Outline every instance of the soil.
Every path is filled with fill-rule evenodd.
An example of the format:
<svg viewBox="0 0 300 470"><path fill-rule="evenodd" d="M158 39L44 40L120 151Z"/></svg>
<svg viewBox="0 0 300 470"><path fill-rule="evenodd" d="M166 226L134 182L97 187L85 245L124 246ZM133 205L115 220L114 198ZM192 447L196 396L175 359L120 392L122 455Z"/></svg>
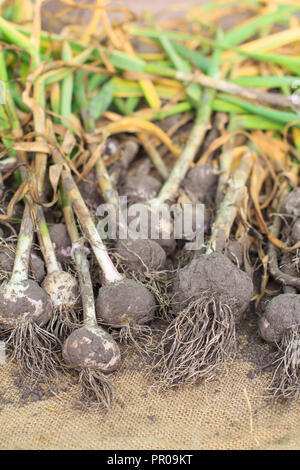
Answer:
<svg viewBox="0 0 300 470"><path fill-rule="evenodd" d="M297 294L280 294L271 300L267 305L265 312L258 325L260 334L265 341L270 342L280 342L283 336L283 334L287 329L300 324L300 296Z"/></svg>
<svg viewBox="0 0 300 470"><path fill-rule="evenodd" d="M196 259L192 260L189 264L179 271L174 286L174 295L173 308L175 312L179 312L182 308L192 301L200 297L201 293L208 292L221 302L230 306L238 319L247 308L253 293L253 283L249 276L232 263L226 256L218 253L213 253L209 255L201 255Z"/></svg>
<svg viewBox="0 0 300 470"><path fill-rule="evenodd" d="M116 245L116 251L126 268L134 272L143 272L146 268L150 271L157 271L163 269L166 262L166 254L162 247L159 244L152 240L146 240L142 239L132 240L119 240Z"/></svg>
<svg viewBox="0 0 300 470"><path fill-rule="evenodd" d="M99 192L97 188L97 182L96 177L94 172L90 172L85 178L85 182L84 180L79 181L78 183L78 187L82 196L86 203L91 209L95 209L101 204L102 200L102 199Z"/></svg>
<svg viewBox="0 0 300 470"><path fill-rule="evenodd" d="M292 231L291 234L291 240L294 245L300 241L300 218L298 219L297 219L293 225Z"/></svg>
<svg viewBox="0 0 300 470"><path fill-rule="evenodd" d="M121 189L120 194L124 196L127 196L130 203L139 202L146 202L156 197L161 187L161 183L153 177L143 175L145 176L133 176L129 178Z"/></svg>
<svg viewBox="0 0 300 470"><path fill-rule="evenodd" d="M0 247L0 270L2 274L9 278L12 272L14 263L15 253L15 246L10 244ZM45 266L43 260L36 253L32 252L30 259L29 273L32 278L38 282L42 282L45 276Z"/></svg>
<svg viewBox="0 0 300 470"><path fill-rule="evenodd" d="M218 179L216 172L210 165L199 165L189 170L189 171L184 181L183 186L186 193L201 202L205 202L206 199L213 196L216 186Z"/></svg>
<svg viewBox="0 0 300 470"><path fill-rule="evenodd" d="M33 253L31 254L30 263L30 268L31 274L36 281L40 283L42 282L46 274L45 265L42 259L37 254Z"/></svg>
<svg viewBox="0 0 300 470"><path fill-rule="evenodd" d="M5 246L1 247L0 256L0 266L1 272L11 274L13 267L15 254L15 250L14 245L7 245L9 246Z"/></svg>
<svg viewBox="0 0 300 470"><path fill-rule="evenodd" d="M244 267L243 266L243 247L238 241L234 240L230 240L227 245L225 251L226 256L235 264L240 268Z"/></svg>
<svg viewBox="0 0 300 470"><path fill-rule="evenodd" d="M117 369L120 364L121 356L119 348L117 344L113 339L110 334L105 331L102 328L94 326L96 327L83 327L74 331L67 339L63 347L63 357L66 364L73 366L94 368L103 372L111 372Z"/></svg>
<svg viewBox="0 0 300 470"><path fill-rule="evenodd" d="M63 264L71 260L71 245L72 245L65 223L59 223L49 227L49 231L51 239L55 249L55 253L58 261Z"/></svg>
<svg viewBox="0 0 300 470"><path fill-rule="evenodd" d="M110 175L115 185L123 186L125 184L129 167L135 158L138 153L139 149L139 145L138 141L131 137L126 136L125 141L121 144L120 157L117 161L111 164L109 169Z"/></svg>
<svg viewBox="0 0 300 470"><path fill-rule="evenodd" d="M43 26L53 32L59 32L65 24L69 22L83 25L85 27L91 16L91 13L87 10L72 8L68 9L64 3L58 0L49 0L43 7ZM159 19L182 16L182 11L188 10L188 6L198 6L207 2L209 0L186 0L183 6L182 1L181 3L181 8L172 10L170 7L174 7L174 0L165 0L162 2L159 0L155 0L140 2L136 0L126 0L126 8L132 10L136 15L140 15L143 11L148 10L152 11L155 15L159 14ZM114 6L118 7L119 5L116 1ZM113 17L120 17L119 13ZM79 0L75 0L73 3L79 2ZM178 0L175 4L180 4ZM62 10L65 15L62 15Z"/></svg>
<svg viewBox="0 0 300 470"><path fill-rule="evenodd" d="M41 382L39 382L33 386L29 386L25 379L24 379L19 371L13 371L11 375L14 377L14 386L19 390L20 394L20 402L17 404L20 406L25 406L31 403L43 400L48 399L53 396L58 394L59 392L58 388L54 386L50 388L49 385ZM60 391L66 391L66 387L62 387Z"/></svg>
<svg viewBox="0 0 300 470"><path fill-rule="evenodd" d="M242 316L236 326L237 348L237 358L250 363L254 365L251 371L252 378L253 377L258 374L267 372L271 369L271 365L274 355L274 347L264 341L259 334L258 329L258 317L253 304L251 304L249 308Z"/></svg>
<svg viewBox="0 0 300 470"><path fill-rule="evenodd" d="M154 297L147 288L130 279L125 280L101 287L96 302L96 307L97 317L100 323L111 326L115 328L121 328L124 326L129 326L132 322L141 325L150 322L153 318L156 307L156 303Z"/></svg>
<svg viewBox="0 0 300 470"><path fill-rule="evenodd" d="M46 292L35 281L29 280L13 283L11 282L7 283L0 288L0 322L5 325L14 327L19 321L30 320L40 326L42 326L48 322L52 313L52 306L50 298Z"/></svg>
<svg viewBox="0 0 300 470"><path fill-rule="evenodd" d="M300 217L300 188L296 188L286 195L282 204L281 209L282 214L286 215L287 214L293 216Z"/></svg>
<svg viewBox="0 0 300 470"><path fill-rule="evenodd" d="M150 206L145 203L140 203L138 207L130 206L128 210L128 225L129 229L135 230L139 233L141 238L147 238L156 241L165 251L168 256L176 250L176 241L174 237L173 221L169 218L165 218L164 214ZM146 218L148 213L148 232L143 233L146 227L139 222L145 222L144 216Z"/></svg>

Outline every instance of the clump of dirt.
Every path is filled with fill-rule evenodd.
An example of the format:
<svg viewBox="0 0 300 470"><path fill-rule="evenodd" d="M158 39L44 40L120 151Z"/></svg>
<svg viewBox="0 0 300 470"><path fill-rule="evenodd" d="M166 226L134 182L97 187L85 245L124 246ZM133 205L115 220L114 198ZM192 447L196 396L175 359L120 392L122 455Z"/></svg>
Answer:
<svg viewBox="0 0 300 470"><path fill-rule="evenodd" d="M218 179L218 174L214 168L210 165L206 164L207 165L198 165L191 169L189 171L184 181L183 186L186 193L193 198L197 198L199 202L204 202L208 197L213 195Z"/></svg>
<svg viewBox="0 0 300 470"><path fill-rule="evenodd" d="M296 294L280 294L274 298L267 304L265 312L258 325L259 327L259 332L264 341L276 343L280 342L285 331L294 326L300 325L300 296Z"/></svg>
<svg viewBox="0 0 300 470"><path fill-rule="evenodd" d="M113 145L118 148L116 154L120 149L120 158L115 162L110 165L110 175L115 185L123 186L126 182L128 172L128 168L135 158L139 150L139 144L138 140L131 137L126 136L125 139L121 145L116 143ZM121 146L121 149L118 147Z"/></svg>
<svg viewBox="0 0 300 470"><path fill-rule="evenodd" d="M204 292L210 292L219 301L224 304L230 305L233 312L236 318L240 317L248 306L253 293L253 286L252 281L248 275L239 269L224 255L217 253L213 253L209 255L201 255L196 259L192 260L188 265L179 271L174 286L174 292L173 307L174 313L178 313L184 309L187 304L196 299Z"/></svg>
<svg viewBox="0 0 300 470"><path fill-rule="evenodd" d="M2 277L8 279L12 272L14 263L15 255L15 246L12 244L8 244L0 247L0 272ZM46 274L45 270L45 266L43 260L36 253L32 252L30 256L30 273L29 273L32 278L38 282L42 282Z"/></svg>
<svg viewBox="0 0 300 470"><path fill-rule="evenodd" d="M12 272L14 262L15 254L15 249L14 245L8 245L1 247L0 256L0 267L1 273L10 275Z"/></svg>
<svg viewBox="0 0 300 470"><path fill-rule="evenodd" d="M282 203L281 208L281 212L288 215L293 216L300 217L300 188L294 188L293 190L286 195Z"/></svg>
<svg viewBox="0 0 300 470"><path fill-rule="evenodd" d="M235 264L240 268L244 267L243 266L243 247L238 241L234 240L229 240L229 241L225 249L225 253L229 260Z"/></svg>
<svg viewBox="0 0 300 470"><path fill-rule="evenodd" d="M91 172L86 176L84 180L80 180L78 183L78 188L82 196L86 203L91 209L95 209L100 205L102 201L98 188L96 176L94 172Z"/></svg>
<svg viewBox="0 0 300 470"><path fill-rule="evenodd" d="M45 265L44 261L42 260L40 256L39 256L33 252L30 257L30 271L32 276L37 282L41 283L45 277L46 274Z"/></svg>
<svg viewBox="0 0 300 470"><path fill-rule="evenodd" d="M47 382L39 381L33 385L28 383L20 371L15 370L11 374L13 378L14 385L20 394L20 399L19 406L25 406L33 402L45 400L57 395L61 392L67 391L67 386L63 385L59 387L55 386L50 386Z"/></svg>
<svg viewBox="0 0 300 470"><path fill-rule="evenodd" d="M300 218L298 218L293 225L291 235L291 240L294 245L300 241Z"/></svg>
<svg viewBox="0 0 300 470"><path fill-rule="evenodd" d="M161 183L156 179L150 176L145 175L141 176L133 176L127 179L124 185L120 190L120 194L123 196L127 196L131 203L140 202L146 202L156 197L161 187Z"/></svg>
<svg viewBox="0 0 300 470"><path fill-rule="evenodd" d="M148 289L140 284L131 279L125 279L125 280L101 287L97 298L96 305L97 317L99 322L114 328L122 328L134 324L143 325L150 322L153 318L156 307L155 299Z"/></svg>
<svg viewBox="0 0 300 470"><path fill-rule="evenodd" d="M283 400L292 400L300 395L300 295L290 293L278 295L269 302L263 315L259 322L259 332L262 338L266 341L276 344L276 350L274 354L272 363L273 371L273 375L268 389L272 393L273 397Z"/></svg>
<svg viewBox="0 0 300 470"><path fill-rule="evenodd" d="M72 245L65 223L59 223L49 227L49 231L52 242L54 246L57 259L60 263L64 264L71 260L71 245Z"/></svg>
<svg viewBox="0 0 300 470"><path fill-rule="evenodd" d="M68 337L64 344L62 352L64 360L66 364L80 368L90 367L105 372L111 372L115 370L119 367L121 359L120 351L118 345L108 333L99 327L94 327L83 327L76 330Z"/></svg>
<svg viewBox="0 0 300 470"><path fill-rule="evenodd" d="M166 253L160 245L154 241L149 239L139 239L133 240L130 239L126 240L119 240L116 245L116 252L120 257L123 264L131 271L139 273L145 271L145 269L149 271L158 271L164 268L166 261Z"/></svg>
<svg viewBox="0 0 300 470"><path fill-rule="evenodd" d="M39 326L41 326L47 323L51 317L52 311L52 306L49 295L34 281L30 280L15 282L8 282L1 286L0 291L0 323L8 327L13 327L25 321L32 322Z"/></svg>
<svg viewBox="0 0 300 470"><path fill-rule="evenodd" d="M169 255L175 251L176 247L176 241L174 237L174 223L172 217L159 209L149 204L140 202L137 208L130 204L128 211L128 223L129 231L135 230L140 238L152 239L156 242L163 248L167 255Z"/></svg>

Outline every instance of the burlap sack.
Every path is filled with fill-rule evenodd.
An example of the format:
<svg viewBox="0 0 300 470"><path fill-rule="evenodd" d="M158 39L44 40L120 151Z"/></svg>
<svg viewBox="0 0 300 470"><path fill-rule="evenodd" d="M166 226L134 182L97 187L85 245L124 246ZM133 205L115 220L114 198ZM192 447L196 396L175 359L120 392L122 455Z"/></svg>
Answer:
<svg viewBox="0 0 300 470"><path fill-rule="evenodd" d="M158 394L151 386L150 377L145 377L143 361L136 354L130 353L115 379L117 400L111 411L106 413L80 411L74 405L74 399L77 394L77 387L73 386L56 397L35 402L21 399L21 391L14 386L15 378L12 374L15 369L10 365L0 367L0 449L7 449L147 449L151 450L196 449L300 449L300 413L299 404L285 405L271 405L264 390L269 378L269 373L261 373L253 363L245 360L240 353L232 365L213 382ZM247 350L247 340L240 342L243 351Z"/></svg>

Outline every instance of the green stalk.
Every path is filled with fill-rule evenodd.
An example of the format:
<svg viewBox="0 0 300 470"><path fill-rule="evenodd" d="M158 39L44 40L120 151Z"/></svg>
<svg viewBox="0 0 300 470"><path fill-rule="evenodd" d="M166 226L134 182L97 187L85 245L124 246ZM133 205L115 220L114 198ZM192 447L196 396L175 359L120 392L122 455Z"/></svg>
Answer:
<svg viewBox="0 0 300 470"><path fill-rule="evenodd" d="M1 104L0 107L0 116L1 130L3 131L7 131L11 129L10 123L4 108ZM5 134L7 138L1 136L1 140L5 147L8 148L12 145L12 140L8 138L13 136L12 135L11 133L5 133ZM13 155L14 154L12 150L9 150L9 155Z"/></svg>
<svg viewBox="0 0 300 470"><path fill-rule="evenodd" d="M240 96L247 99L255 100L259 100L271 106L292 107L299 103L293 101L294 95L286 96L280 93L273 93L262 91L240 86L225 80L223 80L218 77L212 77L202 74L197 76L196 74L187 74L179 71L175 71L172 69L163 69L159 68L157 69L151 64L144 67L146 72L154 73L160 75L171 77L178 80L183 81L201 84L203 86L216 89L215 90Z"/></svg>
<svg viewBox="0 0 300 470"><path fill-rule="evenodd" d="M13 86L10 91L12 98L19 110L23 111L24 113L28 114L32 111L31 110L24 102L22 98L21 93L18 88L16 83L14 87L14 84L11 85Z"/></svg>
<svg viewBox="0 0 300 470"><path fill-rule="evenodd" d="M40 59L39 52L25 35L24 35L16 29L13 23L7 22L4 18L0 16L0 30L2 34L9 42L14 44L23 49L31 56L33 70L40 64Z"/></svg>
<svg viewBox="0 0 300 470"><path fill-rule="evenodd" d="M91 76L88 81L88 90L91 94L93 92L106 81L108 77L105 75L95 74L91 75Z"/></svg>
<svg viewBox="0 0 300 470"><path fill-rule="evenodd" d="M56 71L54 69L41 75L37 78L36 82L43 82L45 87L62 80L67 77L71 74L73 74L76 69L71 66L64 66L64 68L61 68ZM83 53L78 55L72 59L72 62L77 65L80 65L87 61L91 53L91 49L86 49Z"/></svg>
<svg viewBox="0 0 300 470"><path fill-rule="evenodd" d="M200 75L188 74L177 70L158 67L152 64L147 64L140 61L136 62L133 66L132 57L128 62L124 53L117 52L115 56L115 61L121 55L123 56L122 65L125 69L125 62L126 64L126 70L132 70L138 72L145 72L175 79L185 82L189 82L201 84L202 86L214 88L217 90L241 96L248 99L260 100L272 106L293 107L295 103L293 101L293 96L286 96L282 94L266 92L240 86L221 79L212 77L211 78L207 75Z"/></svg>
<svg viewBox="0 0 300 470"><path fill-rule="evenodd" d="M234 45L243 42L253 36L261 29L266 26L273 25L276 23L282 24L288 22L292 13L299 11L300 8L295 6L288 6L279 5L276 11L268 14L262 15L259 18L255 18L251 21L246 24L248 25L237 26L225 33L224 38L224 42L227 44Z"/></svg>
<svg viewBox="0 0 300 470"><path fill-rule="evenodd" d="M164 50L171 61L175 69L178 71L188 74L191 72L191 69L187 62L184 61L177 53L173 46L172 42L163 36L161 39L160 37L160 42ZM198 103L201 98L201 89L197 84L193 83L186 86L186 94L191 98L194 103Z"/></svg>
<svg viewBox="0 0 300 470"><path fill-rule="evenodd" d="M33 224L30 212L29 204L26 204L24 210L21 224L19 232L15 256L13 269L10 281L13 282L20 282L24 281L28 279L28 270L34 231L33 228Z"/></svg>
<svg viewBox="0 0 300 470"><path fill-rule="evenodd" d="M125 113L126 115L130 115L133 113L140 102L140 98L138 97L130 97L132 98L127 98L125 102Z"/></svg>
<svg viewBox="0 0 300 470"><path fill-rule="evenodd" d="M156 199L152 203L154 207L160 207L168 200L173 200L178 190L180 185L188 170L199 148L210 125L210 119L212 111L212 105L216 92L210 88L205 88L202 97L201 101L198 106L196 114L195 121L187 142L179 158L173 168ZM218 76L220 59L220 49L216 48L214 52L209 71L209 76L213 77Z"/></svg>
<svg viewBox="0 0 300 470"><path fill-rule="evenodd" d="M232 104L239 106L252 114L257 114L269 120L284 124L289 124L300 119L300 115L298 114L284 111L280 111L273 109L257 105L251 103L229 95L221 94L221 98L225 101ZM297 127L300 127L299 123L294 125Z"/></svg>
<svg viewBox="0 0 300 470"><path fill-rule="evenodd" d="M91 115L87 96L86 91L84 84L84 71L81 70L76 73L75 77L74 86L75 99L80 111L81 118L83 122L86 132L91 133L94 131L94 121Z"/></svg>
<svg viewBox="0 0 300 470"><path fill-rule="evenodd" d="M278 88L282 86L293 86L297 80L297 76L252 76L243 76L238 78L227 80L238 85L246 87L259 88Z"/></svg>
<svg viewBox="0 0 300 470"><path fill-rule="evenodd" d="M197 41L201 44L207 45L213 48L218 47L224 50L228 50L236 52L241 56L248 57L259 61L273 63L282 66L296 74L300 74L300 59L278 54L262 53L247 51L235 46L221 42L214 41L199 35L191 35L189 34L171 31L159 31L133 27L129 27L129 33L138 36L142 36L157 39L166 38L176 40L190 40ZM225 62L234 62L241 59L237 56L236 56L226 58Z"/></svg>
<svg viewBox="0 0 300 470"><path fill-rule="evenodd" d="M212 232L206 252L208 254L214 251L218 251L222 252L225 247L230 235L231 230L235 219L237 215L238 209L245 194L245 186L250 175L253 164L252 153L250 149L247 149L241 160L241 163L232 176L225 195L218 209L217 216L212 228Z"/></svg>
<svg viewBox="0 0 300 470"><path fill-rule="evenodd" d="M123 115L127 115L126 106L125 100L121 98L117 97L114 97L113 99L113 103L121 114Z"/></svg>
<svg viewBox="0 0 300 470"><path fill-rule="evenodd" d="M50 98L51 108L54 113L58 115L60 114L61 98L61 91L60 86L58 82L55 83L51 85ZM60 119L54 115L53 120L56 123L60 123Z"/></svg>
<svg viewBox="0 0 300 470"><path fill-rule="evenodd" d="M15 256L13 269L11 277L11 282L20 282L28 279L28 270L34 230L31 216L29 203L26 202L22 218L18 239ZM13 101L8 93L6 98L5 106L0 105L0 115L2 123L1 129L9 128L18 133L19 137L22 133L21 127L20 125ZM1 50L0 57L0 63L1 77L7 78L7 74L4 57ZM26 170L22 166L20 171L23 181L25 181L26 175ZM3 138L3 142L8 148L12 143ZM23 164L22 154L20 152L19 162ZM8 109L8 114L5 113L5 109ZM16 152L10 151L11 155Z"/></svg>
<svg viewBox="0 0 300 470"><path fill-rule="evenodd" d="M80 293L82 302L84 322L86 326L97 326L93 287L92 281L89 269L89 264L83 241L78 231L72 206L66 192L65 192L62 184L60 184L60 204L63 210L65 222L72 245L72 250L77 271L80 287Z"/></svg>
<svg viewBox="0 0 300 470"><path fill-rule="evenodd" d="M230 176L230 173L234 155L233 150L235 137L231 136L228 141L224 144L222 149L222 153L219 159L220 163L220 175L218 181L217 191L215 201L218 209L224 197ZM227 129L228 133L235 132L236 128L233 122L233 117L231 117Z"/></svg>
<svg viewBox="0 0 300 470"><path fill-rule="evenodd" d="M236 115L231 118L232 126L237 129L258 130L258 129L265 130L275 130L280 131L284 129L283 125L279 123L270 121L260 116L244 114L239 114L241 115Z"/></svg>
<svg viewBox="0 0 300 470"><path fill-rule="evenodd" d="M63 37L58 34L50 33L46 31L41 31L40 38L41 44L41 48L48 48L56 43L58 43L61 47L55 50L56 53L61 53L61 49L62 45L65 40ZM69 40L68 43L72 49L73 53L77 54L81 53L87 49L87 45L78 41ZM20 25L14 25L17 31L23 35L26 39L31 36L32 33L26 28ZM93 58L98 60L100 59L99 55L95 49L94 52L95 56ZM6 22L10 25L9 26L14 24Z"/></svg>
<svg viewBox="0 0 300 470"><path fill-rule="evenodd" d="M52 273L61 271L61 268L57 260L55 252L46 221L44 215L42 206L37 206L37 232L39 243L40 249L41 249L47 270L48 275Z"/></svg>
<svg viewBox="0 0 300 470"><path fill-rule="evenodd" d="M192 64L201 70L205 73L207 73L209 68L210 63L210 59L209 59L197 52L191 49L180 43L174 42L172 44L174 49L186 60L187 60Z"/></svg>
<svg viewBox="0 0 300 470"><path fill-rule="evenodd" d="M73 89L74 81L72 72L63 79L61 86L61 108L60 112L62 116L71 116L72 101ZM72 52L71 48L67 42L64 42L62 52L62 60L67 61L72 61ZM62 124L70 130L70 125L68 121L62 120Z"/></svg>
<svg viewBox="0 0 300 470"><path fill-rule="evenodd" d="M0 50L0 74L1 78L4 82L8 88L5 98L5 102L4 106L5 110L5 114L7 117L6 125L11 129L13 138L18 139L22 137L23 133L13 99L10 90L4 54L2 50ZM18 184L20 181L20 175L23 181L24 181L26 177L26 170L24 166L21 166L20 169L16 170L16 180ZM22 152L18 152L18 164L23 165L26 161L26 155ZM15 156L16 152L10 149L9 154ZM5 141L4 144L9 146L12 144Z"/></svg>
<svg viewBox="0 0 300 470"><path fill-rule="evenodd" d="M100 155L96 163L96 174L99 186L100 186L103 193L104 199L116 206L118 206L118 199L119 197L113 185L102 158ZM78 87L77 92L76 99L79 106L81 116L83 120L85 131L89 133L93 133L95 129L95 120L92 115L90 117L89 108L90 108L86 92L83 86L80 90ZM90 148L92 154L97 147L97 144L91 144Z"/></svg>
<svg viewBox="0 0 300 470"><path fill-rule="evenodd" d="M10 91L7 71L5 61L4 51L0 50L0 75L1 79L5 84L8 89L5 98L5 107L7 115L11 125L12 130L20 129L20 126L19 121L15 107L13 103L12 97Z"/></svg>

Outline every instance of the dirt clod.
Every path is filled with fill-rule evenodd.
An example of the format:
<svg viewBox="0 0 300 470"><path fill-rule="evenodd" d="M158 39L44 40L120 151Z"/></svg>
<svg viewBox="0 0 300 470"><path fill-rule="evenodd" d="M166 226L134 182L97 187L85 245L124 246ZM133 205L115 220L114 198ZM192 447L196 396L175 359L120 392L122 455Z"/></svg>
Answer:
<svg viewBox="0 0 300 470"><path fill-rule="evenodd" d="M117 369L120 363L121 357L119 348L117 344L109 334L100 327L83 327L74 331L67 339L64 344L62 353L65 362L69 365L83 368L90 367L105 372L111 372Z"/></svg>
<svg viewBox="0 0 300 470"><path fill-rule="evenodd" d="M87 205L91 208L97 208L99 204L101 204L102 199L97 188L97 184L96 177L94 172L92 172L85 177L85 180L81 180L78 184L78 188Z"/></svg>
<svg viewBox="0 0 300 470"><path fill-rule="evenodd" d="M296 294L280 294L272 299L267 305L265 312L259 323L259 332L263 339L268 342L280 342L286 330L295 326L300 325L300 296Z"/></svg>
<svg viewBox="0 0 300 470"><path fill-rule="evenodd" d="M175 282L174 289L175 294L173 303L175 312L180 312L186 304L198 298L204 292L211 292L214 297L224 304L230 305L233 309L234 314L238 319L248 306L253 293L253 285L249 276L238 268L224 255L217 253L213 253L209 255L200 255L199 258L193 260L185 267L179 271Z"/></svg>
<svg viewBox="0 0 300 470"><path fill-rule="evenodd" d="M282 213L285 214L292 216L300 217L300 188L294 188L293 190L286 195L282 203L281 210Z"/></svg>
<svg viewBox="0 0 300 470"><path fill-rule="evenodd" d="M130 279L126 279L100 288L96 304L97 317L100 322L115 328L121 328L135 323L141 325L145 324L152 320L156 306L155 298L148 290L147 288Z"/></svg>
<svg viewBox="0 0 300 470"><path fill-rule="evenodd" d="M1 286L0 291L0 323L1 323L8 327L14 327L18 322L31 321L41 326L47 323L51 316L52 310L52 306L50 298L46 292L35 281L29 280L16 282L8 282Z"/></svg>
<svg viewBox="0 0 300 470"><path fill-rule="evenodd" d="M1 246L0 251L0 268L1 276L8 279L12 272L14 263L15 255L15 246L12 244L8 244L4 246ZM45 276L45 266L43 260L36 253L32 252L30 256L30 266L29 273L32 278L38 282L42 282Z"/></svg>
<svg viewBox="0 0 300 470"><path fill-rule="evenodd" d="M119 240L116 245L116 250L125 266L131 271L138 272L142 272L146 269L150 271L158 271L164 268L166 260L166 253L160 245L153 240L141 239L133 240L130 239L126 240Z"/></svg>
<svg viewBox="0 0 300 470"><path fill-rule="evenodd" d="M123 196L127 196L132 203L137 202L146 202L156 197L161 187L161 183L153 177L143 175L145 176L133 176L127 179L126 183L125 183L120 192Z"/></svg>
<svg viewBox="0 0 300 470"><path fill-rule="evenodd" d="M213 190L217 183L217 173L214 168L209 165L199 165L189 170L189 171L184 181L183 186L187 194L197 198L199 201L204 202L207 197L212 194Z"/></svg>
<svg viewBox="0 0 300 470"><path fill-rule="evenodd" d="M65 223L59 223L49 227L49 231L51 239L55 249L56 256L58 261L63 264L67 262L71 259L71 242Z"/></svg>

